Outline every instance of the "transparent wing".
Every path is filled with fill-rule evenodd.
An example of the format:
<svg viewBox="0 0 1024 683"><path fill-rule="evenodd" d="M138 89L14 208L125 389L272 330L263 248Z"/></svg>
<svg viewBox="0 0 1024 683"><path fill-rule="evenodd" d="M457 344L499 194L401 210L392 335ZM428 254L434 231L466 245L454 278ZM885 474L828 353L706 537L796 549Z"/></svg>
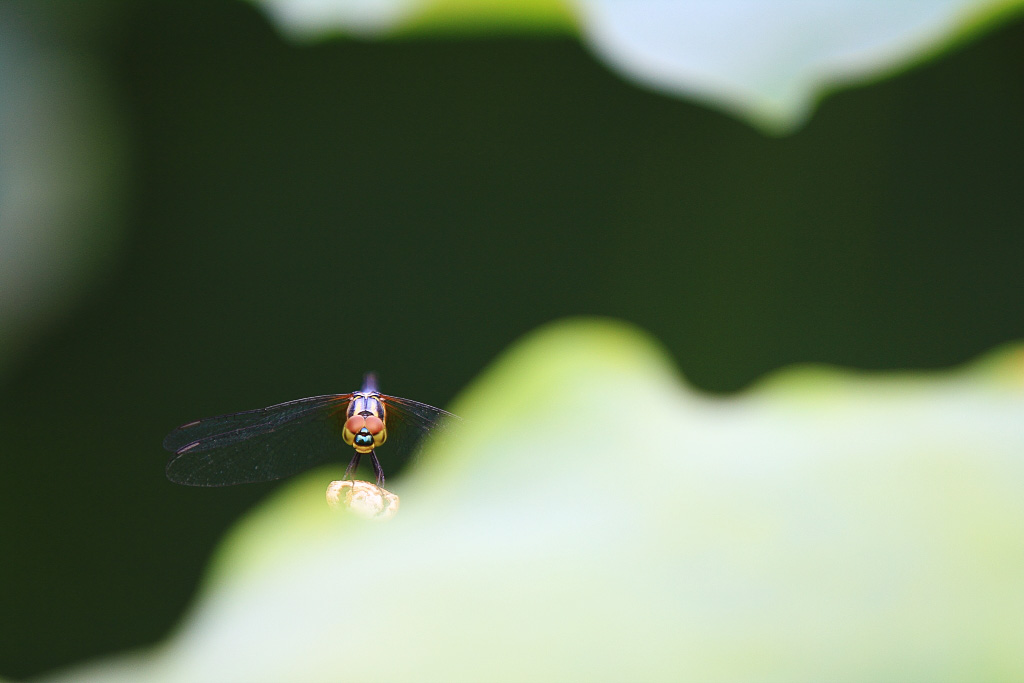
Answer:
<svg viewBox="0 0 1024 683"><path fill-rule="evenodd" d="M177 483L196 486L219 486L275 480L294 474L349 451L342 438L344 413L352 393L305 398L261 409L219 416L185 424L171 432L163 442L164 448L172 452L166 468L167 478Z"/></svg>
<svg viewBox="0 0 1024 683"><path fill-rule="evenodd" d="M378 456L387 462L399 465L415 458L425 436L430 433L431 438L449 435L462 423L462 419L447 411L419 402L388 395L381 395L381 400L386 404L388 439L378 452Z"/></svg>

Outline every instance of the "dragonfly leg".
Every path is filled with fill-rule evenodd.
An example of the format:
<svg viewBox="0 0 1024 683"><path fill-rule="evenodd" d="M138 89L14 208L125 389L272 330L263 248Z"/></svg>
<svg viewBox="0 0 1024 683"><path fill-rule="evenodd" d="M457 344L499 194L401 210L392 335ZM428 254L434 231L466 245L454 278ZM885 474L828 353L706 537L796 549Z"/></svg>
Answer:
<svg viewBox="0 0 1024 683"><path fill-rule="evenodd" d="M360 461L360 454L357 450L353 456L347 468L343 477L343 480L348 480L357 468Z"/></svg>
<svg viewBox="0 0 1024 683"><path fill-rule="evenodd" d="M383 487L385 479L382 467L381 466L374 451L370 451L372 463L377 479L376 483L378 487Z"/></svg>

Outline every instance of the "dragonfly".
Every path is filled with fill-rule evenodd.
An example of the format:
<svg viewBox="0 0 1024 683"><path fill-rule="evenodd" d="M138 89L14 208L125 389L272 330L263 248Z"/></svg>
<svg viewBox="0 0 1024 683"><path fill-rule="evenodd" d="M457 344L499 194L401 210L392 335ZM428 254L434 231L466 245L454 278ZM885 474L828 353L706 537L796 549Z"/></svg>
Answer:
<svg viewBox="0 0 1024 683"><path fill-rule="evenodd" d="M458 417L444 410L420 402L379 393L374 373L367 373L360 391L303 398L263 408L197 420L177 427L163 440L163 447L172 453L166 467L167 478L179 484L211 487L276 480L295 474L331 459L347 444L354 452L343 479L349 479L355 472L362 456L369 454L378 486L383 487L385 476L375 451L388 441L396 456L410 453L423 436L436 430L443 430L460 421Z"/></svg>

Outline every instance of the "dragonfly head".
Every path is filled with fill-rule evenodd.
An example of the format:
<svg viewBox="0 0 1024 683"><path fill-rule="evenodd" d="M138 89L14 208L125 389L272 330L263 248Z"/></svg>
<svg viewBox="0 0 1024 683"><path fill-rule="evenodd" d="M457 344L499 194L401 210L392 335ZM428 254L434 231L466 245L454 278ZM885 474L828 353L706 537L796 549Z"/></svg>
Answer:
<svg viewBox="0 0 1024 683"><path fill-rule="evenodd" d="M386 430L383 420L371 413L363 414L361 413L348 418L344 426L343 437L346 443L353 446L357 452L366 453L383 444L386 439Z"/></svg>

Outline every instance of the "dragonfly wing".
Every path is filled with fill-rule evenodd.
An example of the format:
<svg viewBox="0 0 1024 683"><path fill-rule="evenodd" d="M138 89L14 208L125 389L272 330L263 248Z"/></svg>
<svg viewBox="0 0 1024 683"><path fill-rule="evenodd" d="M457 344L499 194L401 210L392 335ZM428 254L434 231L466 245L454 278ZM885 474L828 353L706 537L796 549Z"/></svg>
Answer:
<svg viewBox="0 0 1024 683"><path fill-rule="evenodd" d="M305 414L326 406L332 406L341 401L347 402L351 394L342 395L324 395L295 400L259 409L217 416L187 423L173 430L163 441L163 447L167 450L176 452L188 445L218 436L222 445L227 439L243 440L266 431Z"/></svg>
<svg viewBox="0 0 1024 683"><path fill-rule="evenodd" d="M168 478L177 483L198 486L218 486L274 480L294 474L342 453L347 449L341 437L344 414L351 394L307 398L253 411L220 416L186 424L173 431L164 441L164 447L172 451L166 470Z"/></svg>
<svg viewBox="0 0 1024 683"><path fill-rule="evenodd" d="M389 460L409 460L415 453L421 444L422 439L429 433L432 437L445 435L462 422L461 418L447 411L419 402L392 396L382 395L387 411L388 438L381 450Z"/></svg>

